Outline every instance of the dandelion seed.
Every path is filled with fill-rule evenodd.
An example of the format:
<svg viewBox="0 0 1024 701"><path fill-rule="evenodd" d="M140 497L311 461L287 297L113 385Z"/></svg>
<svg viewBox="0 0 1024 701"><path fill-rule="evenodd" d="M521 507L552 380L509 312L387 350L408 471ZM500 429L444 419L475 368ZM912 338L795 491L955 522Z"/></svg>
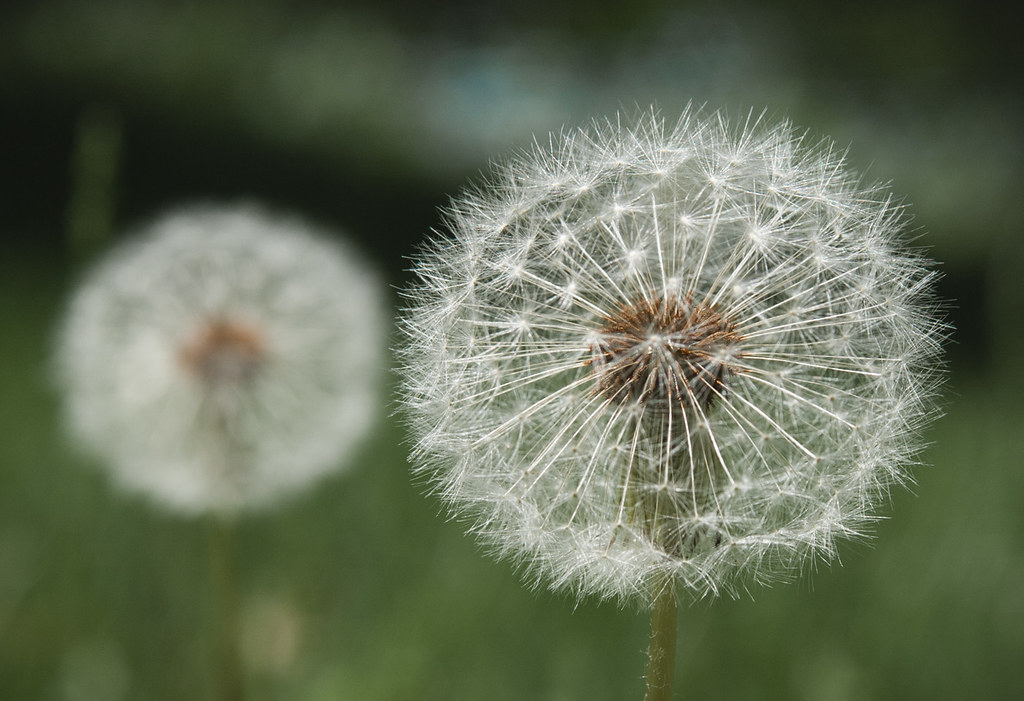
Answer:
<svg viewBox="0 0 1024 701"><path fill-rule="evenodd" d="M883 187L862 185L829 141L811 146L787 124L770 127L754 116L735 126L719 114L687 111L673 127L652 112L629 127L613 121L563 134L496 167L488 182L455 198L446 216L448 235L432 241L419 255L402 322L405 405L416 440L413 462L457 515L468 516L481 540L556 590L650 604L667 583L699 597L734 590L743 577L767 582L795 572L811 557L832 558L837 538L863 535L875 504L891 485L904 482L920 444L917 431L931 415L943 326L937 321L927 263L901 242L905 216Z"/></svg>
<svg viewBox="0 0 1024 701"><path fill-rule="evenodd" d="M57 361L70 429L126 489L145 494L169 509L188 514L225 513L266 506L340 467L371 426L375 415L383 357L384 322L378 281L356 254L319 236L299 221L270 215L255 207L192 207L160 217L135 239L120 247L87 276L73 298L60 335Z"/></svg>

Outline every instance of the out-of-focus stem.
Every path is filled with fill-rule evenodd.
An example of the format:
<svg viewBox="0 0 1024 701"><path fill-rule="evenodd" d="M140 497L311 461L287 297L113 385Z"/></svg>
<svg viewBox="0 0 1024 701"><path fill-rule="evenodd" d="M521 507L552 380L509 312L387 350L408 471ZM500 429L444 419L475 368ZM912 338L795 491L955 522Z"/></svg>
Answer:
<svg viewBox="0 0 1024 701"><path fill-rule="evenodd" d="M122 138L121 120L115 110L102 106L92 106L83 111L77 122L74 151L70 168L71 190L66 216L67 235L71 251L77 256L85 258L96 251L110 236L115 214L117 194L117 180Z"/></svg>
<svg viewBox="0 0 1024 701"><path fill-rule="evenodd" d="M219 698L223 701L243 701L242 672L239 645L238 612L238 599L235 581L234 525L231 519L216 517L210 523L210 544L212 583L214 588L217 617L215 623L217 651L217 667L219 690Z"/></svg>

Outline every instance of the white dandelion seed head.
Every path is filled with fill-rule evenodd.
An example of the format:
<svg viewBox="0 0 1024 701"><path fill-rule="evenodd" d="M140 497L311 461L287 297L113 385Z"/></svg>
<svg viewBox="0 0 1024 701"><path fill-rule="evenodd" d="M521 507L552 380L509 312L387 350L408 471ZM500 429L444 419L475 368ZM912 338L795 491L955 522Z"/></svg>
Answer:
<svg viewBox="0 0 1024 701"><path fill-rule="evenodd" d="M105 464L119 484L180 513L227 512L263 507L340 467L375 421L387 333L381 284L359 255L293 219L272 215L254 206L197 206L166 214L113 252L88 274L72 299L58 339L57 364L70 432Z"/></svg>
<svg viewBox="0 0 1024 701"><path fill-rule="evenodd" d="M944 326L937 319L927 262L902 246L904 214L883 188L861 185L830 141L809 145L790 125L768 126L754 116L735 126L720 114L688 110L673 127L652 112L627 126L620 119L551 137L550 142L495 167L490 180L454 200L447 214L448 235L429 244L419 255L402 320L404 402L416 443L412 460L457 515L469 517L482 541L558 591L648 602L654 585L668 577L699 597L734 590L744 576L762 582L791 574L812 557L831 558L837 537L860 536L889 485L908 480L905 469L920 448L918 429L931 416Z"/></svg>

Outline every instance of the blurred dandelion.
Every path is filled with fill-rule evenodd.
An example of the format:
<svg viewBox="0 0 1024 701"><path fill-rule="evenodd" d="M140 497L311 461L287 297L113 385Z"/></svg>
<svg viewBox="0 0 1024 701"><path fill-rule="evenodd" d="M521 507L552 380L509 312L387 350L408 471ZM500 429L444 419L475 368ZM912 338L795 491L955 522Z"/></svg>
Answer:
<svg viewBox="0 0 1024 701"><path fill-rule="evenodd" d="M159 218L136 239L117 249L88 275L72 300L59 338L58 365L70 428L86 447L103 459L118 483L172 510L186 514L221 513L263 507L338 468L373 424L384 355L385 320L378 280L350 250L314 234L305 224L251 207L216 208L211 206L184 209Z"/></svg>
<svg viewBox="0 0 1024 701"><path fill-rule="evenodd" d="M469 517L482 541L558 591L653 604L649 698L662 698L671 686L677 587L699 597L734 590L745 576L762 582L790 574L812 555L832 558L837 537L861 536L876 503L893 483L902 483L920 445L917 431L932 414L943 325L936 318L927 261L906 250L900 240L905 216L885 188L860 184L830 141L809 144L786 123L771 127L754 115L733 125L722 114L687 110L673 126L653 111L628 126L617 120L550 137L549 143L496 166L489 181L454 200L445 219L451 234L428 245L417 258L418 283L405 292L409 301L402 318L405 403L416 440L414 462L456 514Z"/></svg>
<svg viewBox="0 0 1024 701"><path fill-rule="evenodd" d="M57 360L70 428L82 444L101 459L119 484L172 511L188 515L209 514L210 572L218 619L214 625L219 697L228 701L243 699L244 677L238 590L234 570L234 516L241 511L266 507L343 465L375 417L384 353L385 322L378 279L354 253L316 233L299 221L269 214L253 206L184 208L157 219L136 239L120 247L89 274L72 299L59 340Z"/></svg>

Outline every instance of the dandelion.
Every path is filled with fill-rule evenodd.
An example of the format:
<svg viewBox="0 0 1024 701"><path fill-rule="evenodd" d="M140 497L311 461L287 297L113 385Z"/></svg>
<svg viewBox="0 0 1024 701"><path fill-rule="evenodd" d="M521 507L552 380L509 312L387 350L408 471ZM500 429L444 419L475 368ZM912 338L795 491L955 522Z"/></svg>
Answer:
<svg viewBox="0 0 1024 701"><path fill-rule="evenodd" d="M653 112L633 123L609 122L551 136L549 142L495 167L489 181L454 199L445 217L449 233L421 251L403 319L404 401L416 439L413 460L455 514L469 518L481 541L555 590L654 605L652 635L669 636L651 647L650 699L670 688L676 590L698 597L734 591L745 578L766 582L795 572L813 556L831 559L837 538L861 536L872 519L873 507L893 484L903 483L920 445L918 430L931 415L941 337L926 261L903 247L904 213L884 187L862 185L829 140L811 145L788 124L772 126L753 116L736 126L720 114L687 110L673 127Z"/></svg>
<svg viewBox="0 0 1024 701"><path fill-rule="evenodd" d="M377 279L352 252L317 235L302 223L247 206L220 208L208 206L182 209L157 219L137 238L120 247L87 276L72 300L59 338L58 363L69 427L82 444L101 459L119 484L179 513L228 513L264 507L340 467L373 424L383 353L384 321Z"/></svg>

